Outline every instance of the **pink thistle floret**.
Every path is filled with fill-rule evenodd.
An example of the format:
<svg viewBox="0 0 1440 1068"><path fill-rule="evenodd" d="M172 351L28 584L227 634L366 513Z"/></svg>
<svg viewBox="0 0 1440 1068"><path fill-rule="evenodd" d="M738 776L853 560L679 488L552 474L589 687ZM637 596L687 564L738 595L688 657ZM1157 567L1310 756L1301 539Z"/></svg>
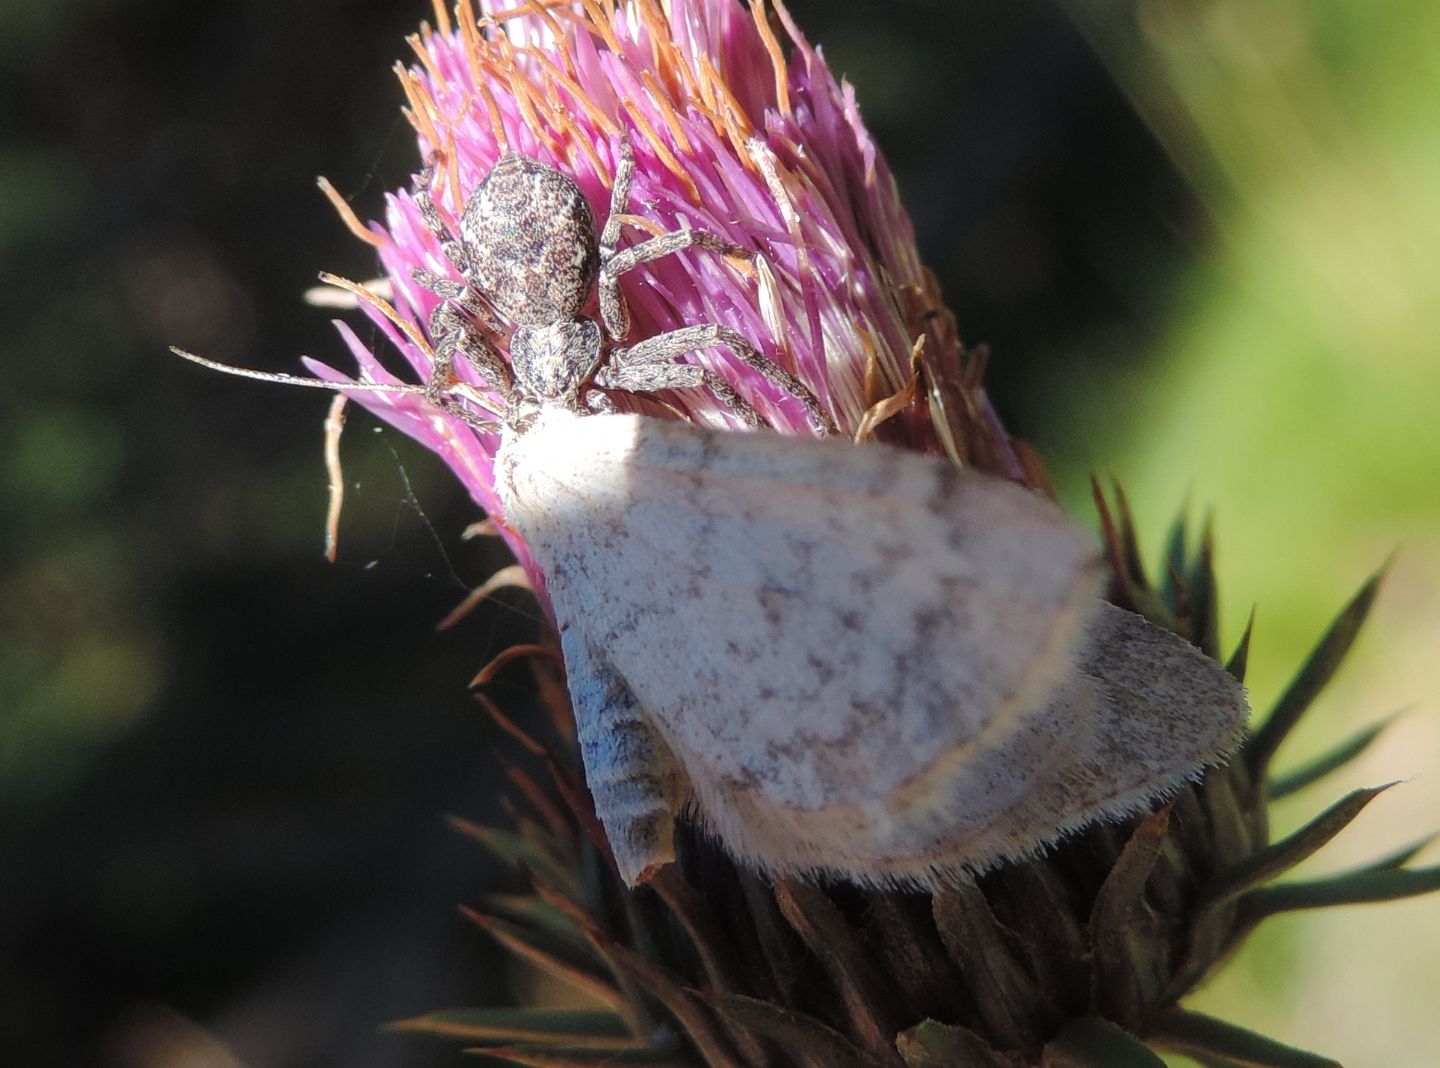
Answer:
<svg viewBox="0 0 1440 1068"><path fill-rule="evenodd" d="M468 196L506 151L526 155L573 177L603 227L622 136L631 140L637 169L628 211L656 233L696 226L759 255L747 265L699 248L653 261L621 277L621 289L633 315L628 343L684 326L711 322L732 328L810 387L842 432L941 453L1022 481L1030 476L984 398L978 362L966 359L932 281L919 262L912 230L887 167L860 119L852 88L838 82L777 1L774 21L763 0L617 0L481 2L478 15L466 2L411 39L419 64L398 70L423 160L436 163L432 197L453 229ZM464 282L422 217L411 190L388 195L385 225L351 223L377 249L392 299L350 285L369 317L422 383L431 375L432 352L425 326L440 298L414 281L416 269ZM450 465L535 577L523 544L505 529L491 469L498 441L412 394L356 393L354 399L437 453ZM690 357L720 375L779 433L814 434L800 403L720 348ZM735 426L734 413L704 389L667 393L664 404L696 424ZM505 397L459 359L457 394L483 414L504 415ZM366 382L399 383L348 326L339 326ZM324 378L341 382L349 376L312 364ZM629 224L620 247L645 236Z"/></svg>

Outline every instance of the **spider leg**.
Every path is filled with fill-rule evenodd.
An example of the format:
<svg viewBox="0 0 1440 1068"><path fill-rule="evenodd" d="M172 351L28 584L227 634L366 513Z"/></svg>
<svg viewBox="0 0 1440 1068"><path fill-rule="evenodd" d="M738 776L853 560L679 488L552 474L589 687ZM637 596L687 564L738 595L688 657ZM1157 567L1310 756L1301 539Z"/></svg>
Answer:
<svg viewBox="0 0 1440 1068"><path fill-rule="evenodd" d="M476 289L464 282L456 282L419 266L411 269L411 277L422 288L458 305L494 335L504 333L504 327L495 311ZM435 205L428 190L436 166L433 161L420 176L414 197L427 229L441 244L446 259L467 278L470 267L470 257L462 242L457 241ZM445 331L437 326L438 306L431 319L431 335L438 340Z"/></svg>
<svg viewBox="0 0 1440 1068"><path fill-rule="evenodd" d="M470 268L470 260L464 244L457 240L453 231L440 213L430 192L438 161L432 158L418 178L413 198L427 230L441 243L442 255L463 274L468 275Z"/></svg>
<svg viewBox="0 0 1440 1068"><path fill-rule="evenodd" d="M635 393L653 393L668 389L689 389L706 387L747 426L759 428L763 423L755 409L735 392L727 382L712 371L693 364L669 362L674 356L653 360L642 357L639 361L630 361L630 355L651 342L646 341L630 349L619 348L611 350L612 363L596 373L592 384L599 388ZM594 400L589 400L593 410L614 410L613 405L606 409L600 408ZM682 348L675 355L688 351Z"/></svg>
<svg viewBox="0 0 1440 1068"><path fill-rule="evenodd" d="M616 171L612 185L607 219L599 240L599 251L602 262L614 256L621 234L620 216L625 213L628 204L635 167L631 142L627 132L619 141Z"/></svg>
<svg viewBox="0 0 1440 1068"><path fill-rule="evenodd" d="M619 277L645 263L692 248L701 248L732 257L753 259L754 251L732 244L705 230L691 228L660 234L619 251L618 247L622 234L622 219L628 206L635 167L631 142L627 134L619 142L617 163L607 218L598 243L600 263L598 286L601 317L609 337L622 342L628 335L631 323L628 307L619 288Z"/></svg>
<svg viewBox="0 0 1440 1068"><path fill-rule="evenodd" d="M619 288L620 276L648 262L694 248L709 250L726 256L753 259L754 251L727 242L709 231L693 228L688 228L662 234L608 254L602 249L598 284L601 313L608 333L614 338L624 339L630 327L629 311Z"/></svg>
<svg viewBox="0 0 1440 1068"><path fill-rule="evenodd" d="M481 292L476 287L443 278L423 268L411 269L411 276L421 287L440 296L463 310L493 336L503 336L506 332L506 327L499 314ZM432 312L432 337L434 319Z"/></svg>
<svg viewBox="0 0 1440 1068"><path fill-rule="evenodd" d="M812 426L825 435L838 434L838 428L823 409L813 391L796 377L778 366L733 329L715 324L701 324L669 331L626 348L612 351L611 374L626 374L654 364L684 367L693 365L673 363L682 355L724 344L739 359L779 388L801 402Z"/></svg>
<svg viewBox="0 0 1440 1068"><path fill-rule="evenodd" d="M602 270L607 270L613 279L647 262L693 248L701 248L727 256L749 260L755 257L755 251L729 242L706 230L694 228L686 228L657 235L613 253L604 263Z"/></svg>
<svg viewBox="0 0 1440 1068"><path fill-rule="evenodd" d="M505 329L494 309L479 291L466 283L444 278L424 268L413 268L410 275L418 285L442 298L431 314L428 326L433 345L432 365L424 388L427 402L460 419L483 433L496 433L500 424L478 416L448 392L457 382L453 367L458 353L474 367L487 387L504 395L513 387L513 375L497 349L471 320L498 337ZM435 176L437 161L432 159L418 178L413 196L427 231L439 241L443 255L464 277L468 277L472 259L440 212L430 191Z"/></svg>
<svg viewBox="0 0 1440 1068"><path fill-rule="evenodd" d="M609 270L608 265L615 258L622 229L620 217L627 209L635 166L629 137L627 133L619 140L618 159L606 222L601 233L598 248L600 263L598 293L602 319L608 335L616 341L622 341L628 335L631 323L628 306L618 287L618 279Z"/></svg>
<svg viewBox="0 0 1440 1068"><path fill-rule="evenodd" d="M411 277L419 286L448 300L463 300L469 287L463 284L442 277L424 268L415 267L411 269Z"/></svg>
<svg viewBox="0 0 1440 1068"><path fill-rule="evenodd" d="M506 393L514 386L512 374L497 349L456 310L456 305L446 301L437 306L430 320L430 331L434 342L432 364L425 386L425 395L427 402L459 418L483 433L494 433L500 424L476 416L468 407L449 395L449 390L457 381L454 371L454 362L457 354L462 356L476 369L484 383L495 392Z"/></svg>

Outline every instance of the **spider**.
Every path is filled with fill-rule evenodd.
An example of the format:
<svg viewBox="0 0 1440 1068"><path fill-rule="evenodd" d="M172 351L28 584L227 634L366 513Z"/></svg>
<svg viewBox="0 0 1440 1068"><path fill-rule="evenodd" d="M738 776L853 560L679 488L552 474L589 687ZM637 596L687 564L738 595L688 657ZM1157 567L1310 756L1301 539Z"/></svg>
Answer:
<svg viewBox="0 0 1440 1068"><path fill-rule="evenodd" d="M467 359L490 386L506 396L505 425L521 430L540 408L557 405L582 413L615 411L613 402L600 390L638 393L706 387L747 425L760 426L759 414L718 375L695 364L677 362L680 356L721 345L776 386L799 399L816 429L829 435L837 430L809 387L771 361L734 329L711 323L683 327L625 346L631 316L618 284L621 276L647 262L695 247L749 260L755 254L701 229L689 228L661 234L619 250L618 246L635 167L629 138L621 139L606 225L597 238L593 211L573 179L552 167L513 152L502 156L466 201L456 236L441 216L429 192L436 165L432 162L420 176L415 199L425 224L464 279L460 284L418 268L412 274L418 284L444 298L429 319L435 359L424 391L427 400L484 432L496 432L501 425L481 418L446 393L453 384L456 356ZM598 280L600 323L581 311ZM488 336L505 337L507 320L511 325L508 365Z"/></svg>

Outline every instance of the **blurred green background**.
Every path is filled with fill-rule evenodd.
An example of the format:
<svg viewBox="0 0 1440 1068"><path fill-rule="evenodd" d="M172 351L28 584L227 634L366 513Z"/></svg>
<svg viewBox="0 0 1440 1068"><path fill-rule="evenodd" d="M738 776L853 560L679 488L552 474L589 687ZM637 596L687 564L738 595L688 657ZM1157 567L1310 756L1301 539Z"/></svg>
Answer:
<svg viewBox="0 0 1440 1068"><path fill-rule="evenodd" d="M173 0L0 3L0 610L0 1060L23 1065L375 1066L455 1063L451 1049L376 1032L386 1019L492 997L505 969L452 909L486 885L485 855L444 828L443 812L493 819L500 807L489 729L463 685L494 651L535 631L523 598L492 606L443 635L432 624L500 561L458 533L477 516L437 462L356 412L343 445L350 490L337 566L321 560L323 396L218 378L166 355L170 342L249 366L294 371L298 354L341 357L328 317L300 300L320 268L365 278L375 267L313 188L323 172L371 217L417 165L390 69L427 6L357 0L203 6ZM1281 831L1352 785L1407 778L1309 866L1330 871L1412 840L1440 823L1440 418L1440 7L1421 0L1175 0L1120 3L792 1L795 16L858 90L968 341L991 344L998 405L1016 430L1040 445L1075 513L1089 517L1087 473L1113 471L1125 481L1152 546L1182 503L1215 517L1229 642L1258 605L1251 688L1259 712L1347 594L1394 548L1401 550L1357 657L1284 756L1307 757L1359 724L1414 706L1356 767L1283 808ZM1196 1005L1361 1067L1440 1063L1433 1005L1440 991L1440 900L1273 921Z"/></svg>

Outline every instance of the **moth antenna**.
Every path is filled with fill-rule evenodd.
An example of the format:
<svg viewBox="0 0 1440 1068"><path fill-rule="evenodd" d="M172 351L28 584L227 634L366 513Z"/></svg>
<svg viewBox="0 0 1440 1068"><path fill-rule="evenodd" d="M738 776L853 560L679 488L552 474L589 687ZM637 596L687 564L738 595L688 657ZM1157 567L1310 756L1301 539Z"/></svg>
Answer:
<svg viewBox="0 0 1440 1068"><path fill-rule="evenodd" d="M335 381L276 372L268 372L225 364L176 347L171 345L170 351L184 359L210 369L234 376L289 385L346 392L356 391L380 393L425 395L425 387L417 385Z"/></svg>

